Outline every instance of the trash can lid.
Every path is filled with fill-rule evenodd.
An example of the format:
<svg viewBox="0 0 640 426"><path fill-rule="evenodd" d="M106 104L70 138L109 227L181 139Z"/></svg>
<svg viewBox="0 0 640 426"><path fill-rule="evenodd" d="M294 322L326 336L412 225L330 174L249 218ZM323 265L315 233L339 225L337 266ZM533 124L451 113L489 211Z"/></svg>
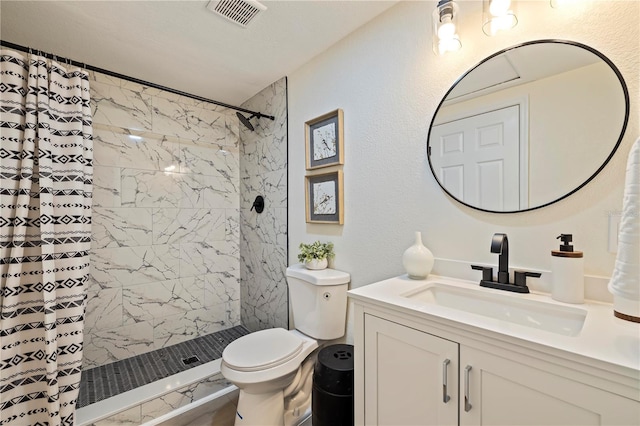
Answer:
<svg viewBox="0 0 640 426"><path fill-rule="evenodd" d="M354 349L353 345L341 344L336 344L324 348L319 352L315 367L313 380L315 386L328 392L338 395L353 395L354 369Z"/></svg>

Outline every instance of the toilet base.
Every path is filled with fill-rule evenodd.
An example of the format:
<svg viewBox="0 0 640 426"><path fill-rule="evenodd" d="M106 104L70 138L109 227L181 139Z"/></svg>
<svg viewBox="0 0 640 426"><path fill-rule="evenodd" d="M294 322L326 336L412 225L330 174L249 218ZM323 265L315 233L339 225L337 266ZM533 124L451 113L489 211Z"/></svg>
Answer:
<svg viewBox="0 0 640 426"><path fill-rule="evenodd" d="M241 389L240 391L235 421L235 426L254 426L263 425L284 426L284 399L282 390L272 392L256 394L251 394L246 392Z"/></svg>
<svg viewBox="0 0 640 426"><path fill-rule="evenodd" d="M285 380L290 384L282 390L281 386L276 390L259 393L249 393L244 389L240 389L238 404L235 420L235 426L262 426L266 425L283 426L298 426L311 415L311 403L313 368L316 358L315 353L309 356L298 370Z"/></svg>
<svg viewBox="0 0 640 426"><path fill-rule="evenodd" d="M284 390L285 401L284 426L296 426L302 423L311 413L311 401L313 381L313 370L317 357L316 351L308 357L300 368L300 374L288 388Z"/></svg>

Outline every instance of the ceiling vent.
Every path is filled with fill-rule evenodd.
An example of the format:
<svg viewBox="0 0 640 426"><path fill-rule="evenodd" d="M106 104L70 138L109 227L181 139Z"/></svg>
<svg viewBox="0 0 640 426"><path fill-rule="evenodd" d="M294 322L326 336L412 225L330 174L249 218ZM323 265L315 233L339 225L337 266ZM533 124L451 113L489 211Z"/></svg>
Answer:
<svg viewBox="0 0 640 426"><path fill-rule="evenodd" d="M267 9L267 7L255 0L212 0L206 6L209 10L220 16L245 28L248 26L259 13Z"/></svg>

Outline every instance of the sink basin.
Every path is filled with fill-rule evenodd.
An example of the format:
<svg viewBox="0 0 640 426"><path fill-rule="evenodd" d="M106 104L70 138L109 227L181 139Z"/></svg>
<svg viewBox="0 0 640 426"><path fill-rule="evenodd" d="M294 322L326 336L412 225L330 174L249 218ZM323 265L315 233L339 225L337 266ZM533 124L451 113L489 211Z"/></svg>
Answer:
<svg viewBox="0 0 640 426"><path fill-rule="evenodd" d="M518 295L497 294L486 290L467 289L442 283L433 283L426 287L403 296L414 300L446 307L507 322L568 336L578 336L583 326L587 314L587 310L538 301L525 299Z"/></svg>

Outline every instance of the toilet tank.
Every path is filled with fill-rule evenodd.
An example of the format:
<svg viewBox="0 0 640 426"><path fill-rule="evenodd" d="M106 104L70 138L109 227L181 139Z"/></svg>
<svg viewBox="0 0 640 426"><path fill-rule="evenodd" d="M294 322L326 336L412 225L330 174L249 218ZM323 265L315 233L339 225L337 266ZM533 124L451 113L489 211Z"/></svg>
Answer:
<svg viewBox="0 0 640 426"><path fill-rule="evenodd" d="M286 273L289 290L290 301L293 318L293 324L297 330L315 339L328 340L340 338L345 334L347 303L347 293L350 277L348 273L332 269L314 270L306 269L301 263L288 267Z"/></svg>

